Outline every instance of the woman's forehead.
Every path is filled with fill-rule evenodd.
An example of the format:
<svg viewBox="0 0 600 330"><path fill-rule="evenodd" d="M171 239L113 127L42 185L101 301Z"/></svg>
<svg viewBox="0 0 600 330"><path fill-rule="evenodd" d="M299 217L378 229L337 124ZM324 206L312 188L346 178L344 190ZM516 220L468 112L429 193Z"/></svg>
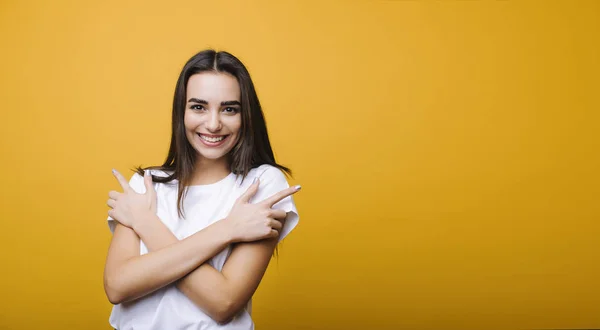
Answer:
<svg viewBox="0 0 600 330"><path fill-rule="evenodd" d="M240 101L240 88L237 79L233 76L227 73L209 72L201 72L203 73L194 74L189 78L186 90L187 100L191 98L201 99L206 101L209 103L235 100Z"/></svg>

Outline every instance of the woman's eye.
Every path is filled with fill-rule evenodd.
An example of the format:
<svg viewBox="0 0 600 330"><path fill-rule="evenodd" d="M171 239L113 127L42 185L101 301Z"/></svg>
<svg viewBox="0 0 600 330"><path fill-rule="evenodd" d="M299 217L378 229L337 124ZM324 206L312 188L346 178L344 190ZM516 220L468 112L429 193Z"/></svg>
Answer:
<svg viewBox="0 0 600 330"><path fill-rule="evenodd" d="M227 113L231 113L233 114L238 112L239 111L238 108L234 107L227 107L222 110Z"/></svg>
<svg viewBox="0 0 600 330"><path fill-rule="evenodd" d="M201 105L195 104L197 105L192 105L191 104L190 109L195 110L201 110L205 108Z"/></svg>

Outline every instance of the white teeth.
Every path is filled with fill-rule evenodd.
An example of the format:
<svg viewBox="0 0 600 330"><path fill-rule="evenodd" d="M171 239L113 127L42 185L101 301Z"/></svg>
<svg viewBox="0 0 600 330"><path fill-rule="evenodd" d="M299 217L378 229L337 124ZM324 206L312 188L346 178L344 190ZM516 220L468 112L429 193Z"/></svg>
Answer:
<svg viewBox="0 0 600 330"><path fill-rule="evenodd" d="M221 141L226 137L224 136L216 137L216 138L204 136L205 135L200 135L201 138L206 141L214 143Z"/></svg>

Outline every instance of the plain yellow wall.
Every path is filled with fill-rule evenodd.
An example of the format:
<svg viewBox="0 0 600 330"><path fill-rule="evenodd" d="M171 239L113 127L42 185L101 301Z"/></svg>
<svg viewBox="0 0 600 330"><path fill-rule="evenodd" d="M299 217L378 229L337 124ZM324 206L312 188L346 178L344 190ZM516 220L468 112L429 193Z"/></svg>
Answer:
<svg viewBox="0 0 600 330"><path fill-rule="evenodd" d="M296 199L302 223L284 243L255 296L254 316L258 329L322 329L557 328L600 327L600 162L599 41L600 2L596 1L226 1L0 1L0 80L2 197L0 243L0 329L108 329L109 304L102 289L102 272L110 235L105 220L107 191L119 188L110 171L114 167L130 176L132 166L160 164L165 158L169 141L172 94L180 68L193 53L208 47L232 52L248 66L263 104L276 157L296 172L290 183L304 185Z"/></svg>

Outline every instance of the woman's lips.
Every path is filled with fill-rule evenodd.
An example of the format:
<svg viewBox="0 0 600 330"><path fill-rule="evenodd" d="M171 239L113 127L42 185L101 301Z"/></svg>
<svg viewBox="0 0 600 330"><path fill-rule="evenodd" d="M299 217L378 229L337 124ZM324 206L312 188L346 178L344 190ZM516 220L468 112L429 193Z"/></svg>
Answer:
<svg viewBox="0 0 600 330"><path fill-rule="evenodd" d="M222 136L218 136L223 138L219 140L214 138L216 136L208 136L197 133L198 136L200 141L205 145L209 147L218 147L225 143L226 140L228 139L229 135Z"/></svg>

